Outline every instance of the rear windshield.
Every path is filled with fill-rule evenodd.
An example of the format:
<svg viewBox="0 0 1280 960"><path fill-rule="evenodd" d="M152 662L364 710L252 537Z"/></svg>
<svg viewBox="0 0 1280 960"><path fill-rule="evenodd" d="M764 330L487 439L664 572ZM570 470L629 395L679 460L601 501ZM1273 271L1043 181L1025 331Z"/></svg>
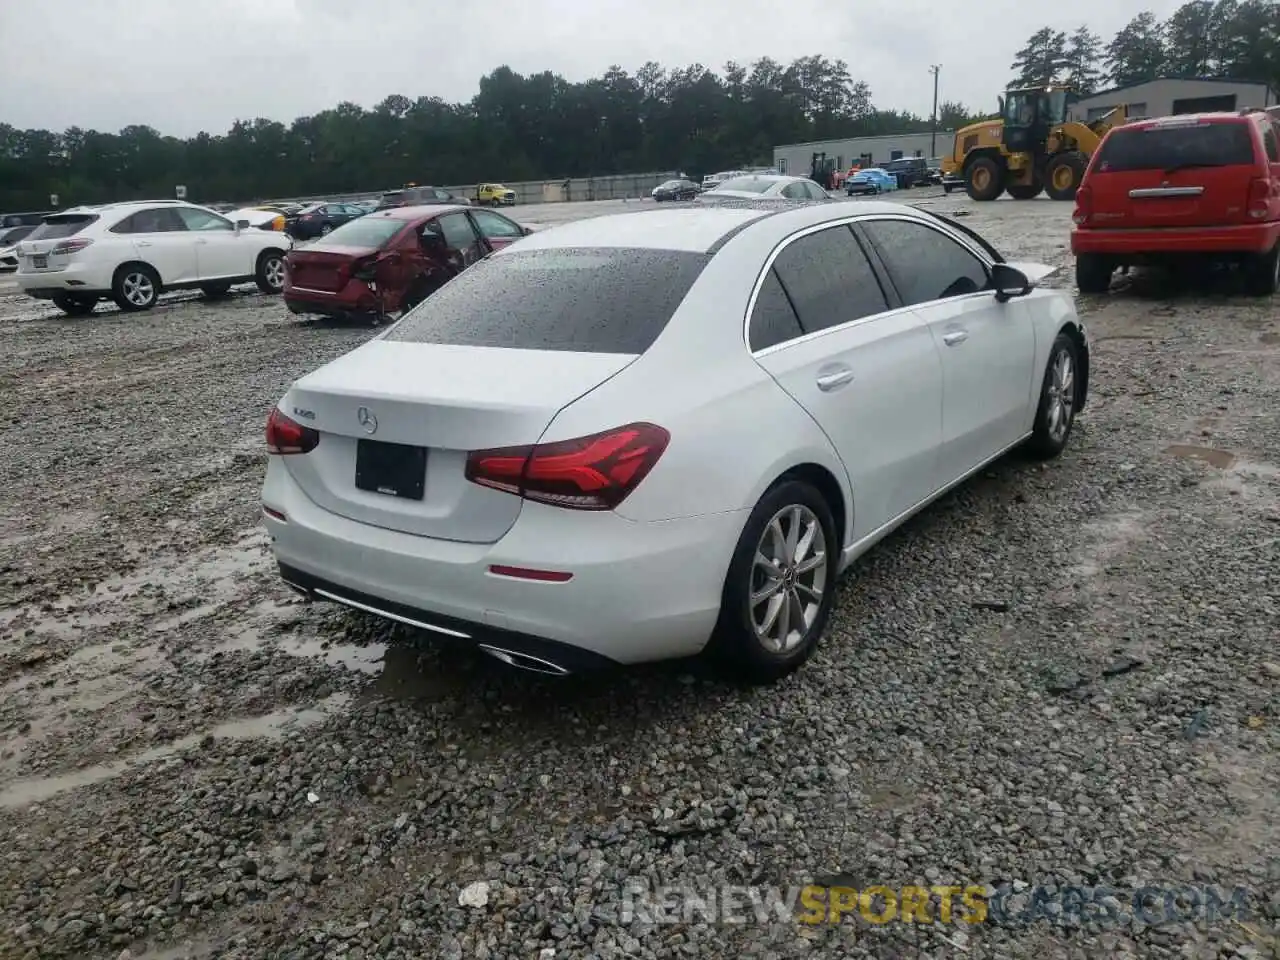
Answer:
<svg viewBox="0 0 1280 960"><path fill-rule="evenodd" d="M59 214L49 216L26 238L32 241L46 239L59 239L73 236L85 227L99 219L97 214Z"/></svg>
<svg viewBox="0 0 1280 960"><path fill-rule="evenodd" d="M326 236L312 243L311 247L335 246L379 248L407 226L406 220L384 216L365 216L351 221L335 229Z"/></svg>
<svg viewBox="0 0 1280 960"><path fill-rule="evenodd" d="M773 181L760 179L755 177L745 177L725 180L718 184L718 189L730 190L758 194L762 194L774 185Z"/></svg>
<svg viewBox="0 0 1280 960"><path fill-rule="evenodd" d="M641 354L655 341L711 257L706 254L645 249L562 248L508 253L481 261L446 284L387 332L386 339L394 341L520 349L629 354Z"/></svg>
<svg viewBox="0 0 1280 960"><path fill-rule="evenodd" d="M1180 167L1250 165L1254 163L1254 147L1249 124L1241 122L1199 122L1186 125L1119 128L1113 132L1102 147L1096 168L1099 173L1158 169L1169 170Z"/></svg>
<svg viewBox="0 0 1280 960"><path fill-rule="evenodd" d="M387 206L399 204L404 198L404 191L395 191L384 194L379 201L379 205Z"/></svg>

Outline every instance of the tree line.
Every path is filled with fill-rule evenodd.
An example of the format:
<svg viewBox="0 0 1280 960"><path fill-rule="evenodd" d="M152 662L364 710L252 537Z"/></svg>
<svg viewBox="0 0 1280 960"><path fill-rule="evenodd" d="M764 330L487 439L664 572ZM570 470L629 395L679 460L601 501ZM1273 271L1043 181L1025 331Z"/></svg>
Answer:
<svg viewBox="0 0 1280 960"><path fill-rule="evenodd" d="M60 133L0 125L0 210L44 209L56 193L60 205L174 195L175 185L186 185L190 199L212 202L380 190L410 182L444 185L492 181L544 180L680 169L695 174L772 161L773 145L840 137L930 130L930 117L874 107L869 83L852 78L847 62L814 55L784 65L765 57L746 66L731 61L717 72L698 64L670 70L650 61L632 74L615 65L598 78L573 83L550 71L524 76L503 65L481 79L478 94L468 103L450 103L438 97L390 95L371 110L350 102L288 124L265 118L238 120L224 136L203 132L186 139L166 135L148 126L133 125L113 134L74 127ZM939 107L939 130L978 119L960 103L944 102ZM922 71L922 91L932 83Z"/></svg>
<svg viewBox="0 0 1280 960"><path fill-rule="evenodd" d="M1104 85L1125 86L1160 77L1219 77L1267 83L1280 90L1280 0L1189 0L1163 22L1149 11L1139 13L1107 43L1084 25L1069 31L1046 26L1036 31L1017 52L1011 65L1014 86L1029 86L1053 82L1068 82L1083 94L1093 93Z"/></svg>

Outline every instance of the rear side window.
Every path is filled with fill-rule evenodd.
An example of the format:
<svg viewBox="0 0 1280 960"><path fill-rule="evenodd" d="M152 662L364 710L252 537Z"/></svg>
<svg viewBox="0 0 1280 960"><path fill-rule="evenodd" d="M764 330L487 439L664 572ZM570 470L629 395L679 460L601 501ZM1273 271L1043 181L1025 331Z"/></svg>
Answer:
<svg viewBox="0 0 1280 960"><path fill-rule="evenodd" d="M172 208L157 208L139 211L110 228L110 232L117 234L147 234L167 232L184 232L188 227Z"/></svg>
<svg viewBox="0 0 1280 960"><path fill-rule="evenodd" d="M1269 126L1264 130L1263 137L1264 145L1267 156L1269 162L1274 163L1280 162L1280 144L1278 144L1276 130L1274 126Z"/></svg>
<svg viewBox="0 0 1280 960"><path fill-rule="evenodd" d="M772 267L766 275L752 311L749 327L749 342L751 351L759 351L796 338L804 334L798 318Z"/></svg>
<svg viewBox="0 0 1280 960"><path fill-rule="evenodd" d="M1101 149L1094 172L1103 173L1206 166L1251 165L1255 162L1254 145L1250 125L1243 122L1200 122L1181 125L1117 128L1106 140Z"/></svg>
<svg viewBox="0 0 1280 960"><path fill-rule="evenodd" d="M857 239L847 225L840 225L801 237L786 247L775 260L774 269L798 315L804 331L808 334L888 310L884 293Z"/></svg>
<svg viewBox="0 0 1280 960"><path fill-rule="evenodd" d="M28 236L28 240L59 239L69 237L74 235L99 219L97 214L58 214L49 216Z"/></svg>
<svg viewBox="0 0 1280 960"><path fill-rule="evenodd" d="M482 260L444 285L387 332L386 340L451 345L640 355L655 341L710 259L708 254L644 249L606 248L561 248L515 252Z"/></svg>

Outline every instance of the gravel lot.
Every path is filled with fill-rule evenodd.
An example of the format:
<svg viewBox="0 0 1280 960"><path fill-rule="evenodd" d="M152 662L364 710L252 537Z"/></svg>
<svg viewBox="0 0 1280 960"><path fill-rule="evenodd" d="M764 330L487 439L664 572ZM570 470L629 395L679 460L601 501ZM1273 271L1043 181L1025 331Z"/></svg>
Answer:
<svg viewBox="0 0 1280 960"><path fill-rule="evenodd" d="M1009 459L962 487L879 547L845 579L829 639L803 671L771 690L733 690L679 666L633 671L604 682L546 681L426 646L371 619L297 601L276 579L258 519L264 417L290 380L367 339L369 330L299 323L253 288L218 304L181 294L144 316L104 307L75 321L0 288L0 947L0 958L924 957L1275 956L1280 905L1280 330L1274 305L1234 294L1229 277L1174 290L1170 282L1139 276L1107 297L1080 301L1094 341L1094 396L1063 459L1044 468ZM794 886L833 873L864 883L1109 885L1121 903L1145 883L1247 886L1253 919L1073 929L1049 924L807 926L786 920L734 925L621 923L617 906L624 882ZM1010 257L1067 265L1067 203L977 203L935 190L908 193L910 201L964 215ZM601 203L515 211L537 224L639 204ZM459 905L461 891L487 883L484 905Z"/></svg>

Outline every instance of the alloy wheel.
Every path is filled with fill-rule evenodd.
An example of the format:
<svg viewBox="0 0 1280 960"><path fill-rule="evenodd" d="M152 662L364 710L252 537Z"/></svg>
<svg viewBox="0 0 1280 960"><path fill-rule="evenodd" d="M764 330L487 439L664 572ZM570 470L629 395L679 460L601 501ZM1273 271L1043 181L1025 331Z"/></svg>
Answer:
<svg viewBox="0 0 1280 960"><path fill-rule="evenodd" d="M139 272L133 272L125 276L121 285L125 299L134 306L144 307L150 304L157 296L153 282L146 274Z"/></svg>
<svg viewBox="0 0 1280 960"><path fill-rule="evenodd" d="M1056 442L1062 442L1070 425L1074 402L1074 364L1069 352L1062 350L1055 358L1051 370L1048 394L1047 425L1050 437Z"/></svg>
<svg viewBox="0 0 1280 960"><path fill-rule="evenodd" d="M805 505L793 504L778 511L765 527L757 546L752 566L749 599L749 615L757 639L766 650L775 654L789 653L804 641L820 611L828 577L828 555L825 531L817 515Z"/></svg>
<svg viewBox="0 0 1280 960"><path fill-rule="evenodd" d="M284 275L285 269L283 259L279 257L271 257L266 262L264 272L268 285L277 290L282 288L284 284Z"/></svg>

